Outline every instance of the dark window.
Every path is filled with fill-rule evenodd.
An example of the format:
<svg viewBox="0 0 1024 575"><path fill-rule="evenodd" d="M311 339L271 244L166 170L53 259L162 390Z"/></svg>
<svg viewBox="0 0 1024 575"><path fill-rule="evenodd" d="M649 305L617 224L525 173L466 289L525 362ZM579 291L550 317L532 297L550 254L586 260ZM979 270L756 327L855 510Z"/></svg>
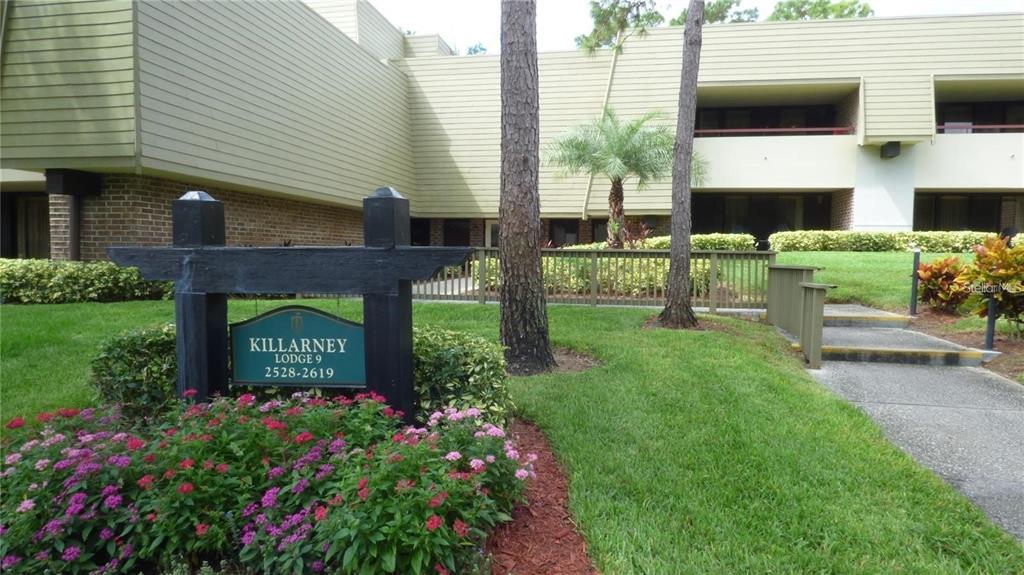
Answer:
<svg viewBox="0 0 1024 575"><path fill-rule="evenodd" d="M48 197L42 193L2 193L1 198L0 213L2 220L0 227L0 257L9 258L50 258L49 235L49 220Z"/></svg>
<svg viewBox="0 0 1024 575"><path fill-rule="evenodd" d="M470 219L447 219L444 221L443 234L443 242L445 246L470 246Z"/></svg>
<svg viewBox="0 0 1024 575"><path fill-rule="evenodd" d="M600 242L607 241L607 219L603 219L599 220L591 220L592 232L592 237L594 242Z"/></svg>
<svg viewBox="0 0 1024 575"><path fill-rule="evenodd" d="M941 132L948 133L980 133L1003 132L1019 132L1024 131L1024 127L1004 127L994 128L986 126L1024 126L1024 102L1020 101L1010 102L947 102L937 104L936 116L938 124L942 127Z"/></svg>
<svg viewBox="0 0 1024 575"><path fill-rule="evenodd" d="M920 231L982 231L999 232L1001 212L1004 198L998 194L915 194L913 229Z"/></svg>
<svg viewBox="0 0 1024 575"><path fill-rule="evenodd" d="M751 130L738 135L773 135L780 129L807 128L827 128L836 127L836 111L833 105L820 105L802 106L791 105L785 106L730 107L724 108L698 108L696 128L705 132L696 134L702 136L731 135L728 131L720 134L716 130ZM791 134L831 134L830 130L822 132L785 132ZM761 133L755 130L766 130Z"/></svg>
<svg viewBox="0 0 1024 575"><path fill-rule="evenodd" d="M430 246L430 220L425 218L411 218L410 223L410 243L414 246Z"/></svg>
<svg viewBox="0 0 1024 575"><path fill-rule="evenodd" d="M556 247L578 244L578 239L579 221L574 219L557 219L550 220L549 237L550 242Z"/></svg>

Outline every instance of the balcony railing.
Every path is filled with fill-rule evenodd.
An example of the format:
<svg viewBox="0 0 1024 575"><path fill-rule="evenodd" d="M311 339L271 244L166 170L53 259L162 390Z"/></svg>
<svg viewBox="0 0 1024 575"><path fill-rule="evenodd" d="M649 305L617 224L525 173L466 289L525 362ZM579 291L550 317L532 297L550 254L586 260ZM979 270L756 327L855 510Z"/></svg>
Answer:
<svg viewBox="0 0 1024 575"><path fill-rule="evenodd" d="M848 135L854 133L855 127L793 127L791 128L741 128L719 129L694 129L695 137L761 136L790 135Z"/></svg>
<svg viewBox="0 0 1024 575"><path fill-rule="evenodd" d="M943 124L936 125L936 129L938 133L953 134L990 133L1005 133L1024 132L1024 124L993 124L989 125L973 124L966 122L950 122Z"/></svg>

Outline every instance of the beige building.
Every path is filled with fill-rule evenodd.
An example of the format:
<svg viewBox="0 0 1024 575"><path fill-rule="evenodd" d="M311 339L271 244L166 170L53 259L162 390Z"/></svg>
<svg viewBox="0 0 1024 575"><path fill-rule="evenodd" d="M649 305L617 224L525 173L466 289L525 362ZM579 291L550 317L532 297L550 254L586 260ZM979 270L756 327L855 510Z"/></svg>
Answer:
<svg viewBox="0 0 1024 575"><path fill-rule="evenodd" d="M15 0L3 4L0 146L3 257L101 258L106 245L169 243L170 201L188 189L202 188L226 203L229 243L261 245L361 242L359 203L374 187L391 184L411 200L416 243L493 244L497 239L500 113L498 56L456 56L438 36L405 36L364 0L310 0L306 2L130 2L126 0L51 1ZM748 232L763 240L774 231L792 229L1024 229L1024 13L991 15L707 25L701 62L696 150L710 163L710 176L693 198L695 231ZM665 123L675 125L683 30L673 26L630 38L612 70L610 53L553 52L539 54L542 146L572 126L598 116L607 89L610 105L626 117L659 110ZM608 186L599 179L560 176L556 167L544 166L540 186L547 238L555 244L586 242L602 234ZM627 181L625 209L632 221L664 229L671 206L668 179L639 191Z"/></svg>

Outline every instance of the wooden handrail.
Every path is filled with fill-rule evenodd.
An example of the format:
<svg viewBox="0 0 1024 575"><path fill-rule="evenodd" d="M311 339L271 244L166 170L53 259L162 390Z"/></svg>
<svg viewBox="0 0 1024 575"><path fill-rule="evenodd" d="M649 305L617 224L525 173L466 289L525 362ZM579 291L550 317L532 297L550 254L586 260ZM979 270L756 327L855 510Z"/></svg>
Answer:
<svg viewBox="0 0 1024 575"><path fill-rule="evenodd" d="M976 130L1020 130L1024 131L1024 124L970 124L966 123L952 123L940 124L936 126L937 131L944 132L947 130L963 130L972 132Z"/></svg>
<svg viewBox="0 0 1024 575"><path fill-rule="evenodd" d="M855 128L838 126L836 127L803 127L781 128L742 128L720 129L694 129L695 136L710 135L769 134L808 133L823 133L835 135L842 135L851 134Z"/></svg>

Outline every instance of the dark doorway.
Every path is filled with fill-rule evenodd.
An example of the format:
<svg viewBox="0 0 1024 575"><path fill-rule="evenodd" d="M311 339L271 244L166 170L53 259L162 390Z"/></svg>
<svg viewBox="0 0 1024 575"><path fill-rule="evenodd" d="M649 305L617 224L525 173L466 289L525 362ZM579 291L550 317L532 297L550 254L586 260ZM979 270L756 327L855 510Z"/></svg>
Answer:
<svg viewBox="0 0 1024 575"><path fill-rule="evenodd" d="M470 246L470 219L447 219L444 221L443 234L443 244L446 246Z"/></svg>
<svg viewBox="0 0 1024 575"><path fill-rule="evenodd" d="M555 219L550 221L549 226L549 240L553 246L558 247L578 244L579 233L579 220L571 219Z"/></svg>
<svg viewBox="0 0 1024 575"><path fill-rule="evenodd" d="M0 243L0 255L4 258L36 258L45 259L50 257L49 234L49 213L48 198L45 193L9 193L0 194Z"/></svg>

